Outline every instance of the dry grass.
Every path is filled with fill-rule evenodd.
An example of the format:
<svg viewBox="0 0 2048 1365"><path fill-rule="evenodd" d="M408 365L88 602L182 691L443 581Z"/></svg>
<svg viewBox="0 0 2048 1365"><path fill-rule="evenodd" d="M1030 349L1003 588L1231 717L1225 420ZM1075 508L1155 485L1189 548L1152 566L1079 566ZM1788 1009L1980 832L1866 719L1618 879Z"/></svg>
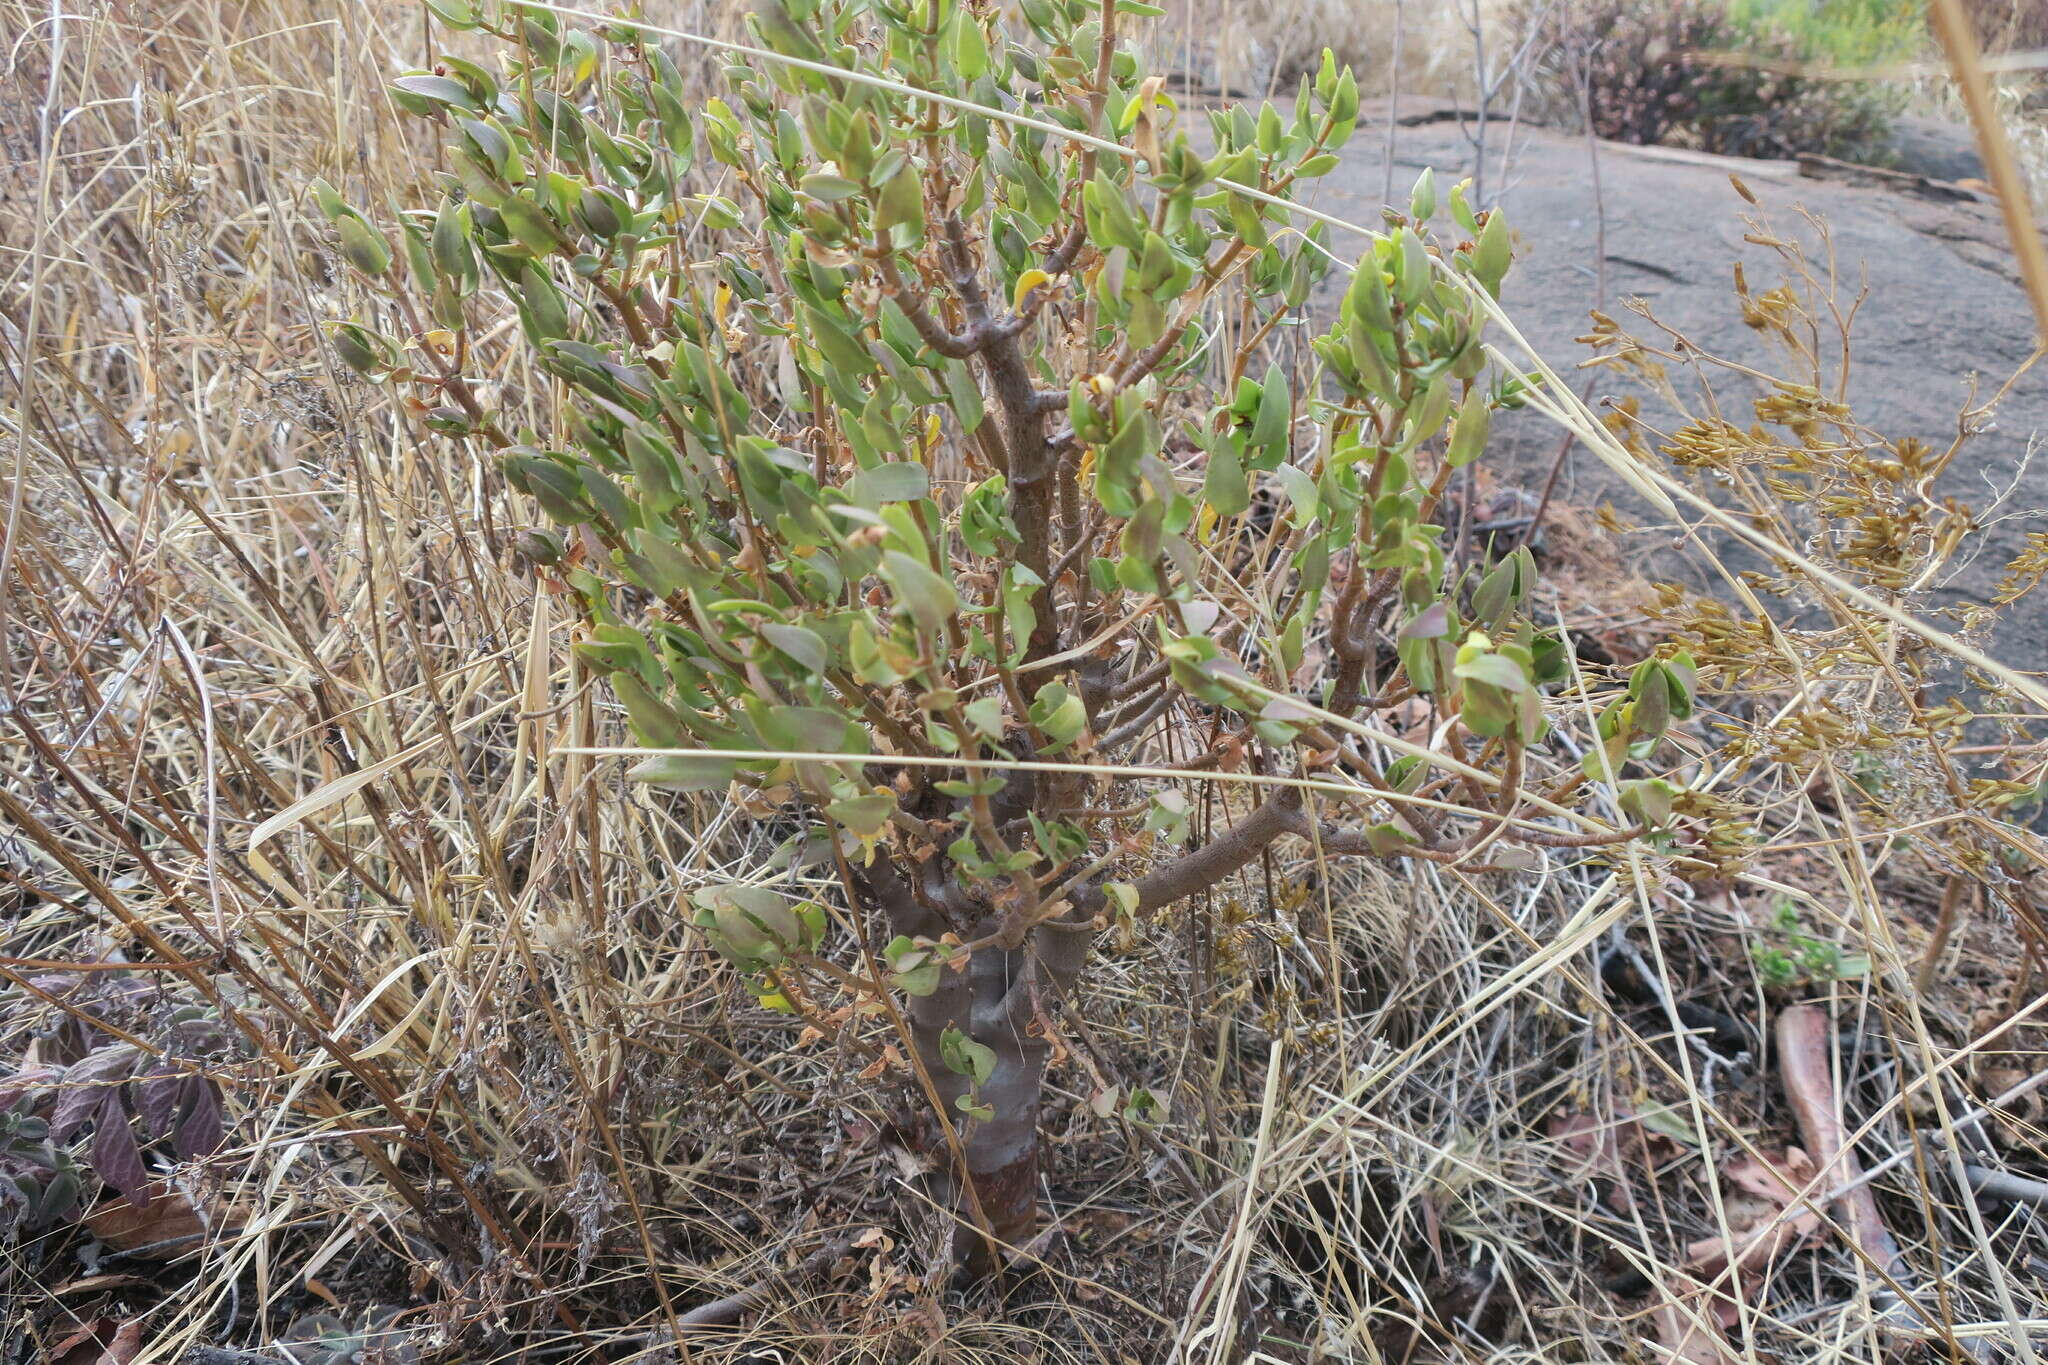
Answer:
<svg viewBox="0 0 2048 1365"><path fill-rule="evenodd" d="M148 1360L200 1345L256 1351L317 1311L354 1323L378 1303L431 1359L670 1359L674 1316L851 1235L841 1274L780 1290L748 1335L696 1335L687 1358L1050 1360L1391 1358L1660 1359L1653 1308L1711 1316L1713 1295L1679 1288L1686 1244L1748 1225L1725 1172L1743 1154L1798 1142L1767 1046L1774 1006L1749 958L1776 894L1797 896L1810 933L1873 958L1870 974L1815 989L1851 1036L1841 1075L1866 1166L1903 1155L1875 1184L1907 1261L1966 1339L2037 1332L2048 1238L2027 1204L1973 1204L1954 1162L2040 1173L2044 1149L2023 1105L1973 1128L1962 1111L2048 1065L2036 1024L1985 1031L2040 1003L2009 924L1968 919L1925 997L1912 991L1939 879L1862 830L1824 788L1785 782L1760 794L1778 850L1737 881L1696 885L1558 853L1525 876L1275 864L1126 943L1068 1042L1051 1197L1071 1244L1005 1296L930 1280L944 1228L924 1213L887 1105L858 1080L864 1036L815 1041L751 1006L683 928L678 899L697 880L759 866L789 829L734 804L651 798L586 750L624 732L566 648L571 622L520 571L510 545L528 510L327 365L313 323L351 308L297 197L317 173L378 204L433 170L436 149L403 137L379 90L422 42L409 5L112 3L54 22L43 4L0 0L0 32L15 34L0 113L0 485L9 500L0 587L0 977L0 1058L55 1058L66 1014L152 1041L176 1002L199 1002L240 1032L240 1051L206 1064L227 1092L235 1144L166 1173L202 1221L173 1246L106 1250L93 1280L75 1224L15 1240L0 1263L11 1358L41 1358L81 1323L140 1320ZM1760 1280L1711 1288L1736 1303L1735 1358L1877 1359L1881 1279L1826 1230ZM1471 63L1442 10L1406 5L1413 90ZM1588 589L1560 608L1583 636L1621 640L1620 598ZM1166 1108L1155 1122L1096 1113L1090 1095L1146 1090ZM1622 1165L1572 1145L1558 1120L1628 1135ZM1627 945L1653 982L1646 1004L1599 970ZM181 962L149 973L63 972L38 963ZM732 22L723 5L656 14L683 27ZM1389 4L1343 8L1376 44ZM1589 531L1582 585L1613 570ZM511 365L502 381L542 405L548 391ZM1730 1040L1702 1038L1700 1008L1728 1020Z"/></svg>

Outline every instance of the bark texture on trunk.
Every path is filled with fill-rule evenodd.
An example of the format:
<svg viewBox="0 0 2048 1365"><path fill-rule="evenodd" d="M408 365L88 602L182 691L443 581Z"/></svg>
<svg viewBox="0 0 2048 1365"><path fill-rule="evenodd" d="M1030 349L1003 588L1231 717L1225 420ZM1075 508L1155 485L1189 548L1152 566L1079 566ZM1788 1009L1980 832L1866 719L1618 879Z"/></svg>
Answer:
<svg viewBox="0 0 2048 1365"><path fill-rule="evenodd" d="M990 946L975 952L965 972L948 972L939 990L909 1003L914 1042L960 1136L966 1171L953 1174L952 1187L961 1221L958 1245L970 1269L993 1269L992 1256L976 1228L965 1191L968 1182L1001 1250L1020 1247L1031 1239L1036 1219L1040 1164L1041 1101L1051 1046L1036 1020L1053 1017L1086 961L1094 931L1085 924L1042 924L1018 950ZM952 1029L989 1049L996 1060L989 1078L979 1086L946 1066L941 1039ZM994 1113L986 1119L968 1119L957 1102L971 1093Z"/></svg>
<svg viewBox="0 0 2048 1365"><path fill-rule="evenodd" d="M1100 888L1085 885L1065 888L1069 906L1061 916L1025 930L957 884L946 858L934 856L915 866L880 858L858 874L866 894L883 911L894 933L936 940L951 931L977 947L963 971L943 970L933 994L908 999L907 1011L914 1049L960 1142L960 1159L948 1172L947 1191L961 1223L957 1248L970 1269L990 1271L1000 1250L1021 1248L1033 1235L1041 1168L1041 1110L1046 1070L1053 1050L1046 1026L1055 1020L1088 959L1103 898ZM1136 883L1140 914L1173 903L1245 866L1279 837L1303 828L1300 791L1284 787L1211 842L1151 872ZM944 1039L954 1030L989 1050L994 1064L981 1086L949 1065ZM998 823L1018 822L1043 793L1035 773L1002 792L996 803ZM993 1112L985 1119L971 1119L958 1105L967 1096ZM976 1226L976 1207L1000 1246L993 1251Z"/></svg>

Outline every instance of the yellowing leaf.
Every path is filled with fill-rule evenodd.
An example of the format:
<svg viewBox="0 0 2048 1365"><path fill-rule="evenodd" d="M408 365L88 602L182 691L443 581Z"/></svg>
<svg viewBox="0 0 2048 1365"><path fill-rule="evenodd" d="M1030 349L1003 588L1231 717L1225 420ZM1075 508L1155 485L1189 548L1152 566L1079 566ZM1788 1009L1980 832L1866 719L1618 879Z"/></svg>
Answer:
<svg viewBox="0 0 2048 1365"><path fill-rule="evenodd" d="M1013 292L1012 307L1019 310L1023 308L1026 299L1032 290L1051 283L1051 276L1042 269L1033 268L1026 271L1020 276Z"/></svg>

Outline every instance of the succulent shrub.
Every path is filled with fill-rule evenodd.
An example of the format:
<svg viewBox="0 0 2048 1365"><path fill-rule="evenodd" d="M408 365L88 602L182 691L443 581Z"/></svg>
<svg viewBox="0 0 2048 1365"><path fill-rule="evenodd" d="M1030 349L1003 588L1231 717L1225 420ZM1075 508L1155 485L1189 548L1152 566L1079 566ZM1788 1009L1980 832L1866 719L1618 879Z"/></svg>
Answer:
<svg viewBox="0 0 2048 1365"><path fill-rule="evenodd" d="M611 683L655 785L744 794L804 822L790 856L835 896L795 896L761 881L696 888L687 911L765 1005L837 1029L847 998L901 1030L899 1080L924 1100L975 1254L1026 1239L1035 1211L1041 1094L1062 1008L1084 976L1098 933L1183 901L1295 837L1323 853L1511 867L1536 845L1610 844L1665 824L1669 788L1611 779L1692 706L1685 660L1650 661L1599 711L1599 740L1535 773L1568 646L1541 623L1534 558L1445 533L1448 488L1484 451L1491 414L1524 391L1482 345L1486 303L1511 263L1507 222L1425 177L1358 257L1329 328L1304 341L1304 305L1334 259L1327 229L1290 211L1296 192L1333 168L1358 115L1354 79L1327 59L1291 105L1215 109L1192 139L1176 104L1123 44L1136 0L1026 0L1014 29L997 6L956 0L766 0L751 19L759 46L731 53L725 96L693 99L653 32L622 21L584 30L523 4L425 0L443 25L500 39L495 66L445 56L394 81L393 99L446 135L449 169L389 234L325 183L315 194L364 290L364 313L329 329L340 360L384 384L439 437L467 443L550 523L522 536L523 555L583 612L578 655ZM546 430L514 429L486 339L514 320L520 346L561 395ZM1621 821L1578 815L1576 795L1620 791ZM1186 788L1205 779L1236 798L1198 811Z"/></svg>

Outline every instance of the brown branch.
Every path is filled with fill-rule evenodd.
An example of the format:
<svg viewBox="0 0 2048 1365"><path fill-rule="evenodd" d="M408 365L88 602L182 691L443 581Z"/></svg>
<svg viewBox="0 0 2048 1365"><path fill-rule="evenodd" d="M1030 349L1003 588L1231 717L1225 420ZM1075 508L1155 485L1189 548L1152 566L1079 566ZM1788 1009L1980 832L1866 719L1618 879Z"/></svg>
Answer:
<svg viewBox="0 0 2048 1365"><path fill-rule="evenodd" d="M1207 844L1145 875L1136 882L1139 915L1145 915L1208 888L1254 860L1281 835L1296 831L1302 799L1299 789L1287 787L1277 790L1244 819Z"/></svg>
<svg viewBox="0 0 2048 1365"><path fill-rule="evenodd" d="M1836 1209L1855 1241L1882 1275L1893 1276L1903 1270L1902 1253L1886 1227L1872 1194L1858 1180L1861 1165L1848 1147L1842 1122L1836 1111L1837 1094L1829 1063L1835 1027L1827 1014L1817 1007L1803 1005L1786 1008L1779 1016L1776 1028L1783 1086L1816 1167L1842 1184L1857 1183L1836 1201Z"/></svg>
<svg viewBox="0 0 2048 1365"><path fill-rule="evenodd" d="M1161 659L1124 682L1116 684L1107 691L1107 699L1113 702L1121 702L1147 689L1167 676L1170 671L1170 661Z"/></svg>
<svg viewBox="0 0 2048 1365"><path fill-rule="evenodd" d="M953 333L938 322L910 292L895 261L892 249L878 245L876 257L877 268L883 277L885 291L894 298L923 341L939 354L957 359L973 356L983 347L983 339L974 335Z"/></svg>
<svg viewBox="0 0 2048 1365"><path fill-rule="evenodd" d="M1839 1099L1830 1064L1835 1028L1829 1013L1814 1005L1795 1005L1779 1013L1776 1030L1783 1087L1811 1157L1821 1172L1838 1181L1841 1192L1833 1201L1832 1212L1886 1288L1872 1297L1878 1301L1891 1300L1883 1316L1922 1332L1942 1334L1942 1326L1918 1301L1911 1282L1915 1279L1868 1186L1838 1111ZM1990 1342L1973 1338L1959 1343L1949 1334L1950 1348L1981 1361L1990 1359Z"/></svg>
<svg viewBox="0 0 2048 1365"><path fill-rule="evenodd" d="M1167 711L1179 694L1171 688L1163 687L1155 694L1142 699L1138 713L1122 720L1112 718L1112 728L1099 739L1097 748L1106 752L1113 751L1140 734ZM1127 707L1118 713L1120 718L1131 709Z"/></svg>
<svg viewBox="0 0 2048 1365"><path fill-rule="evenodd" d="M1468 838L1451 845L1439 846L1417 842L1403 845L1392 854L1379 854L1373 848L1367 831L1351 827L1317 826L1302 816L1290 832L1312 843L1322 854L1350 857L1376 856L1393 858L1412 857L1445 864L1459 862L1475 851L1476 839Z"/></svg>

